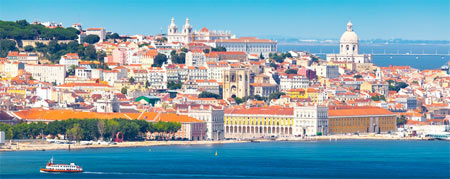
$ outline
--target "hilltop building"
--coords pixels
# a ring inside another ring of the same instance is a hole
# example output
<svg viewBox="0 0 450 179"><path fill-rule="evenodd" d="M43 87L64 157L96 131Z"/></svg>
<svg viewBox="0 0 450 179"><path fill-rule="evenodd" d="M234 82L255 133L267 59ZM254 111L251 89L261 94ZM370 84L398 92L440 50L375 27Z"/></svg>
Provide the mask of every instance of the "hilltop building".
<svg viewBox="0 0 450 179"><path fill-rule="evenodd" d="M372 56L369 54L359 54L359 39L357 35L353 30L352 27L352 23L349 21L347 25L347 29L343 34L340 39L340 53L338 54L327 54L327 58L326 56L327 61L339 62L360 63L372 63Z"/></svg>

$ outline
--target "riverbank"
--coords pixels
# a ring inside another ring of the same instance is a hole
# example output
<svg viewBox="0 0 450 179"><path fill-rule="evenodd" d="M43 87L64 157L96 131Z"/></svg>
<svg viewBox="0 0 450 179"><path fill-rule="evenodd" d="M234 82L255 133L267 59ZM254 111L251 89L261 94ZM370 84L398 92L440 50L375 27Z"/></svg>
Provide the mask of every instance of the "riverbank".
<svg viewBox="0 0 450 179"><path fill-rule="evenodd" d="M242 140L235 140L213 141L142 141L126 142L111 144L102 144L94 143L89 145L77 144L70 144L70 150L92 149L95 148L110 148L133 147L158 146L169 145L210 145L223 144L236 143L259 142L282 141L305 141L328 140L332 141L345 140L429 140L428 138L418 137L402 137L394 135L334 135L330 136L318 136L302 138L297 137L293 138L262 139ZM7 144L0 147L0 152L15 151L35 151L58 150L69 150L69 144L59 144L36 140L37 141L19 142L17 143L13 142L12 145Z"/></svg>
<svg viewBox="0 0 450 179"><path fill-rule="evenodd" d="M214 145L219 144L238 143L242 143L250 141L226 140L222 141L146 141L124 142L112 144L98 144L96 143L88 145L78 144L70 144L70 150L92 149L95 148L110 148L133 147L157 146L172 145ZM35 151L58 150L69 150L69 144L61 144L51 143L44 141L35 141L33 142L26 142L12 143L12 145L7 144L0 147L0 152L15 151Z"/></svg>

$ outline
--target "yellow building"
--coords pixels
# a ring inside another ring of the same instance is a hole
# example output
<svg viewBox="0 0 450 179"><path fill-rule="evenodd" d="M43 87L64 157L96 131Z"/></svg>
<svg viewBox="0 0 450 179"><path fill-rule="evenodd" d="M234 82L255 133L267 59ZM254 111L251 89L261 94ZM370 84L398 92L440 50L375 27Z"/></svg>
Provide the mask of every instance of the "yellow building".
<svg viewBox="0 0 450 179"><path fill-rule="evenodd" d="M299 89L291 89L286 91L286 95L290 97L292 99L308 99L308 97L311 101L312 102L317 103L318 99L319 90L312 88L301 88Z"/></svg>
<svg viewBox="0 0 450 179"><path fill-rule="evenodd" d="M377 107L354 107L356 108L336 109L329 109L329 123L329 133L332 134L358 133L379 133L392 131L396 131L397 128L396 123L396 115L390 111L386 109Z"/></svg>
<svg viewBox="0 0 450 179"><path fill-rule="evenodd" d="M275 106L271 107L259 107L247 108L237 107L225 110L224 120L225 126L225 138L254 138L266 136L283 136L292 135L293 131L294 116L294 112L293 108L278 107Z"/></svg>

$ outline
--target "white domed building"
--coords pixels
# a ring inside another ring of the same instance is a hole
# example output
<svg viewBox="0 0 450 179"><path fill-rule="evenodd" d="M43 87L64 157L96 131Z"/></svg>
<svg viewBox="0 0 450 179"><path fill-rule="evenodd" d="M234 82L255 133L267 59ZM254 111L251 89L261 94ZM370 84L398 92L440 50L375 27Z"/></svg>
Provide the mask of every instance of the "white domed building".
<svg viewBox="0 0 450 179"><path fill-rule="evenodd" d="M327 61L340 62L361 63L372 63L372 58L370 54L359 54L359 39L356 33L353 31L351 22L348 22L347 27L347 31L344 32L340 39L340 53L338 54L327 54Z"/></svg>

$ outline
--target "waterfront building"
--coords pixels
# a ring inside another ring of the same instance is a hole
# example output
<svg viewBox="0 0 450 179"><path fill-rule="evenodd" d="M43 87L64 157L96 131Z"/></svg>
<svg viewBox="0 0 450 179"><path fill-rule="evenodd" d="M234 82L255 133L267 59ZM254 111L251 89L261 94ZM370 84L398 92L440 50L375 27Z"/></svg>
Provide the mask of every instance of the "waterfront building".
<svg viewBox="0 0 450 179"><path fill-rule="evenodd" d="M249 69L243 68L230 68L232 69L224 70L223 89L223 99L226 99L236 97L242 98L250 95L250 78Z"/></svg>
<svg viewBox="0 0 450 179"><path fill-rule="evenodd" d="M42 64L36 65L38 64L25 64L25 68L24 66L25 71L31 73L33 78L40 81L45 82L58 84L63 84L65 80L66 71L64 65L55 65L45 64L47 65Z"/></svg>
<svg viewBox="0 0 450 179"><path fill-rule="evenodd" d="M225 138L254 138L276 136L292 136L293 134L294 113L292 108L280 107L275 106L271 107L255 107L249 108L237 107L226 109L224 118L225 126Z"/></svg>
<svg viewBox="0 0 450 179"><path fill-rule="evenodd" d="M216 106L211 105L195 104L177 104L176 106L177 114L186 115L205 122L207 130L206 131L206 140L224 140L225 135L224 126L224 109Z"/></svg>
<svg viewBox="0 0 450 179"><path fill-rule="evenodd" d="M393 132L397 130L396 121L396 115L388 110L378 107L351 107L353 108L333 109L329 109L328 119L329 131L330 134L362 133L372 133Z"/></svg>
<svg viewBox="0 0 450 179"><path fill-rule="evenodd" d="M219 47L224 47L229 51L239 51L244 52L248 54L261 54L265 57L269 57L269 53L276 53L277 51L277 43L278 42L267 39L258 39L255 37L240 37L242 38L232 39L222 39L216 40L216 46Z"/></svg>
<svg viewBox="0 0 450 179"><path fill-rule="evenodd" d="M328 107L324 106L304 106L288 107L272 106L270 107L253 107L249 108L239 107L230 108L225 110L225 130L226 138L248 138L271 137L273 136L278 137L307 136L322 135L328 134Z"/></svg>
<svg viewBox="0 0 450 179"><path fill-rule="evenodd" d="M357 35L353 30L351 21L347 23L347 29L343 34L340 39L340 53L338 54L327 54L326 58L328 62L329 61L343 62L364 63L372 63L372 56L369 54L359 54L359 39Z"/></svg>
<svg viewBox="0 0 450 179"><path fill-rule="evenodd" d="M94 118L99 119L110 119L119 118L133 120L145 120L149 122L156 122L160 121L167 122L177 122L181 123L181 129L175 133L174 137L178 139L199 140L206 140L206 123L203 121L185 115L181 115L170 113L142 112L144 113L120 113L122 112L113 113L93 112L77 111L69 109L54 110L50 110L41 108L34 108L30 109L8 113L16 120L21 120L28 123L37 122L44 122L46 123L58 120L66 120L75 118L78 119L90 119Z"/></svg>

